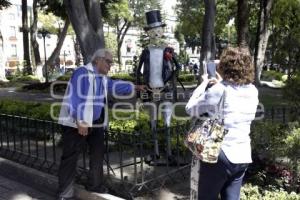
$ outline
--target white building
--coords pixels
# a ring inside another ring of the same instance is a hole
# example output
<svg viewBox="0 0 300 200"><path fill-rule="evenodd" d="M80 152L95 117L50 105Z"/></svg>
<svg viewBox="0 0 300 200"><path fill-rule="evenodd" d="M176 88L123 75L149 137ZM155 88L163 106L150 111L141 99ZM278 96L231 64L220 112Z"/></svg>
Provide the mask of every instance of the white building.
<svg viewBox="0 0 300 200"><path fill-rule="evenodd" d="M1 54L0 59L0 69L1 67L1 60L7 70L12 71L18 67L22 67L23 55L23 36L21 31L22 23L22 17L21 0L11 0L12 5L8 8L0 11L0 29L3 39L3 52L0 51ZM138 43L140 35L144 30L140 30L134 27L133 27L128 30L121 48L122 71L128 71L132 70L131 62L134 56L139 56L142 50L138 47ZM174 37L174 33L176 24L176 14L175 10L176 0L171 0L165 1L161 0L162 9L161 13L165 16L165 22L167 25L165 29L165 34L167 37L168 44L174 48L176 52L179 52L179 47L178 43ZM75 36L67 35L60 53L60 65L75 65L75 52L74 48ZM44 53L44 47L43 38L37 38L39 45L40 54L42 62L50 56L57 44L57 35L51 35L45 39L45 47L46 51ZM28 0L29 24L31 24L32 12L32 0ZM112 31L114 29L110 28L108 30ZM118 71L117 67L113 70ZM107 31L106 27L103 31Z"/></svg>

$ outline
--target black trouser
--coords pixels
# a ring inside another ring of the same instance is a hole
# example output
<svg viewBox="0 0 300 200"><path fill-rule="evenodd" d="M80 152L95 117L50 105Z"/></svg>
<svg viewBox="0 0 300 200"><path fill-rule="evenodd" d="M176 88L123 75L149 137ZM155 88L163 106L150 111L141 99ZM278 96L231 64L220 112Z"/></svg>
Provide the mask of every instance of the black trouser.
<svg viewBox="0 0 300 200"><path fill-rule="evenodd" d="M89 128L89 134L86 136L82 136L78 133L78 129L64 126L62 139L63 145L63 151L62 155L58 174L59 186L58 192L60 197L73 197L73 183L76 175L77 161L79 156L87 142L89 146L89 155L90 153L89 161L90 159L89 166L90 167L89 174L89 180L88 187L92 188L96 188L100 186L103 182L103 170L104 148L104 131L102 127L101 128L97 127Z"/></svg>

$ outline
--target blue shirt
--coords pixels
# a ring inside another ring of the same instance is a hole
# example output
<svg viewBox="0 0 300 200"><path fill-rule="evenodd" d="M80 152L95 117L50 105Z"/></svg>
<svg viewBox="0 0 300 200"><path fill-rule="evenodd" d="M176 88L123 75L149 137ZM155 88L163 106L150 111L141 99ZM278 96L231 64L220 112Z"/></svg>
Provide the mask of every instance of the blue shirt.
<svg viewBox="0 0 300 200"><path fill-rule="evenodd" d="M83 120L83 115L84 105L87 100L88 91L90 83L89 84L88 73L89 73L87 69L83 67L78 67L73 73L69 82L71 85L67 91L69 108L69 112L71 116L75 119L79 120ZM94 121L100 118L105 102L104 103L105 96L104 94L103 77L95 72L95 85L93 90L94 95L93 100L93 121ZM133 92L133 85L129 82L118 80L113 80L107 77L107 89L108 94L127 95Z"/></svg>

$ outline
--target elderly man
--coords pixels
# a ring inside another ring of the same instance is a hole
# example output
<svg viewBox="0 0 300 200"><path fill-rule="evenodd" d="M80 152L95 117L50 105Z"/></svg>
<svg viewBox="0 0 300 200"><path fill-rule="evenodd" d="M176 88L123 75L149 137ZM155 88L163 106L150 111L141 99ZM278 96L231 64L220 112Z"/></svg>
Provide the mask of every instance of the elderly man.
<svg viewBox="0 0 300 200"><path fill-rule="evenodd" d="M119 95L126 95L131 93L135 90L141 91L145 91L145 86L141 85L134 86L132 83L118 80L112 80L106 76L113 62L112 54L107 50L101 49L96 51L92 58L92 62L75 70L69 82L60 112L59 123L63 125L63 134L62 138L63 144L63 152L58 174L59 182L58 196L60 200L69 200L74 199L73 183L76 173L77 161L82 149L86 142L88 143L90 156L89 171L89 182L85 189L95 192L106 193L107 189L103 185L103 168L104 146L104 130L107 125L107 110L105 109L107 104L107 93L113 93Z"/></svg>

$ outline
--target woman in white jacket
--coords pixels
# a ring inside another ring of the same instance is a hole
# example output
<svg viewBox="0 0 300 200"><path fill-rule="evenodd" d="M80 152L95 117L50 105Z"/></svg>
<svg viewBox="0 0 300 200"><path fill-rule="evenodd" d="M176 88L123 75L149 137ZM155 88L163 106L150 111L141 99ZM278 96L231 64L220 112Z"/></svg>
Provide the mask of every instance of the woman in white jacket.
<svg viewBox="0 0 300 200"><path fill-rule="evenodd" d="M250 135L250 127L251 123L254 119L258 103L258 91L252 83L254 80L254 68L250 54L248 50L240 48L234 48L230 47L222 53L218 68L218 72L223 79L214 80L210 80L204 74L202 84L194 91L192 96L186 106L186 110L188 114L194 117L198 117L203 114L208 114L208 116L212 116L218 112L217 108L224 91L225 91L224 110L224 118L225 128L229 131L224 138L221 148L221 152L217 163L213 164L205 163L200 161L200 167L198 187L198 200L217 200L219 193L222 200L236 200L240 199L240 191L243 178L248 166L252 161L251 156Z"/></svg>

